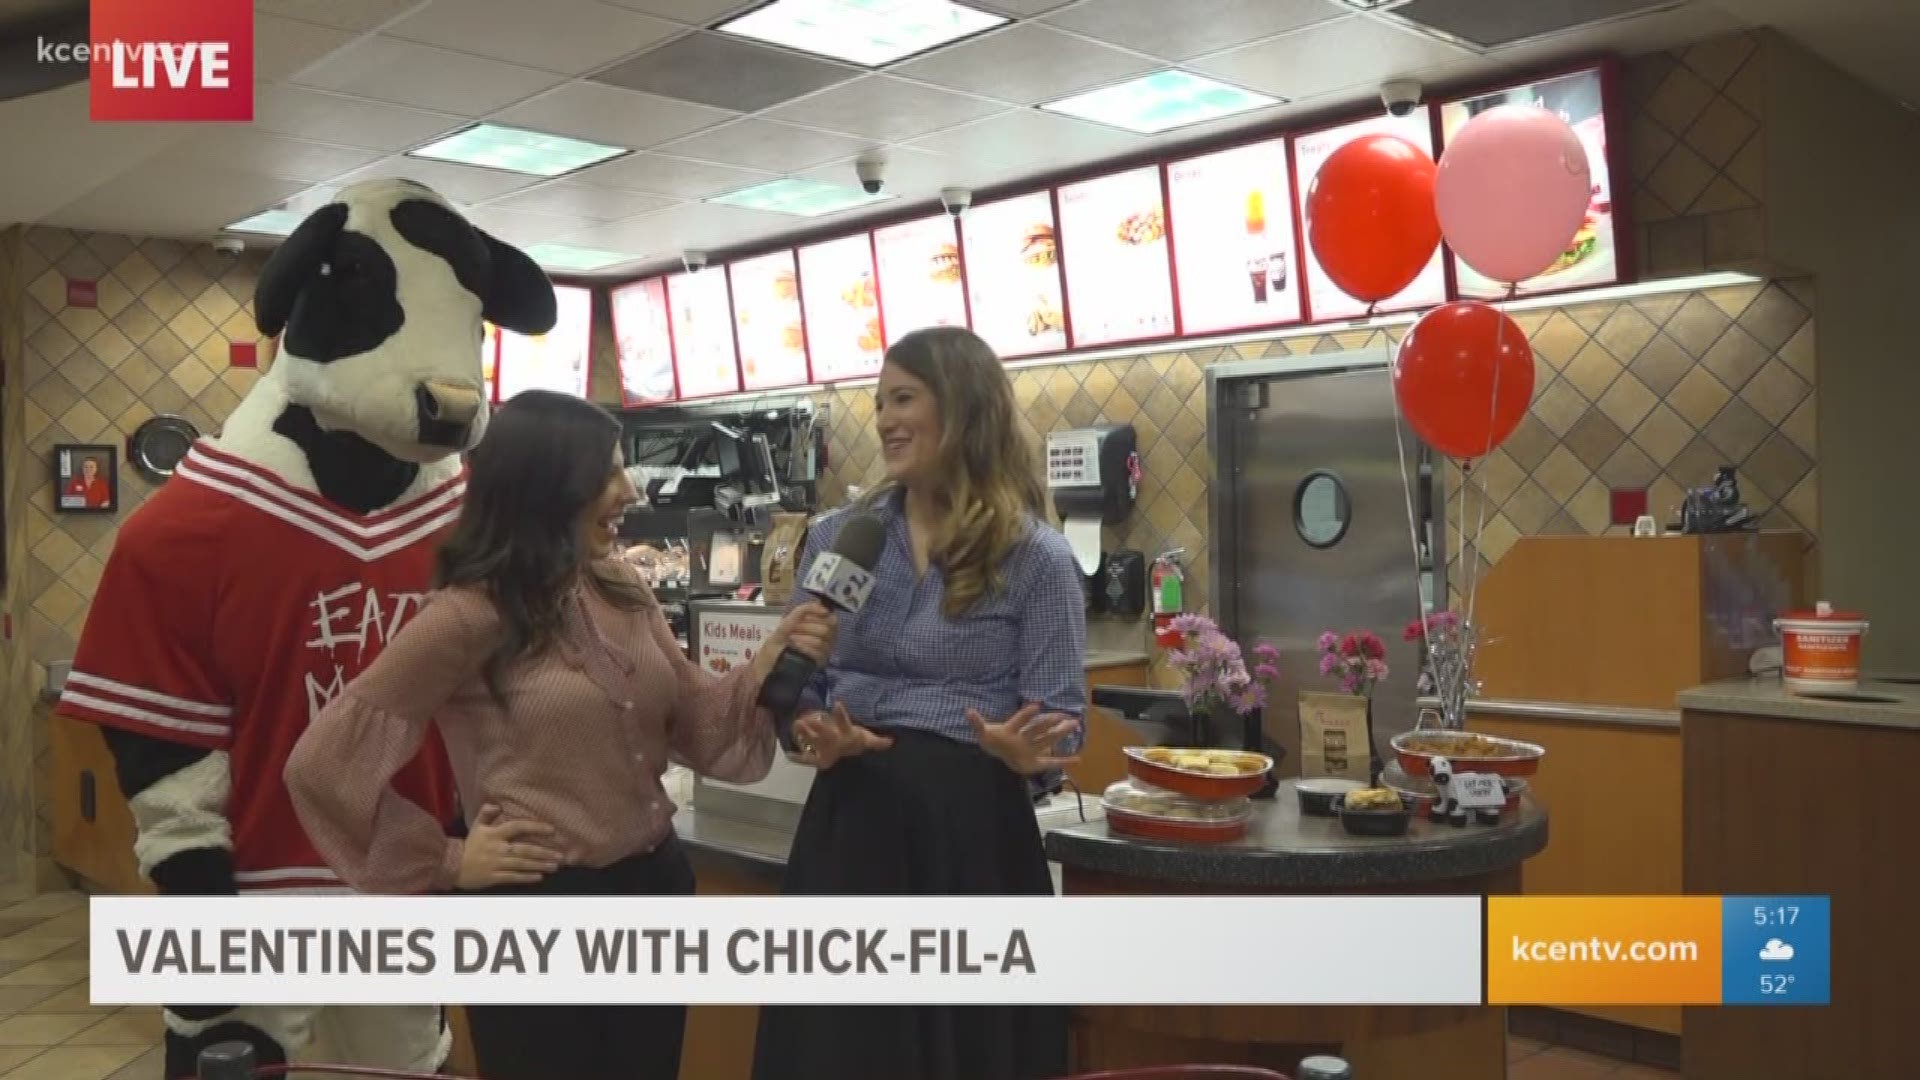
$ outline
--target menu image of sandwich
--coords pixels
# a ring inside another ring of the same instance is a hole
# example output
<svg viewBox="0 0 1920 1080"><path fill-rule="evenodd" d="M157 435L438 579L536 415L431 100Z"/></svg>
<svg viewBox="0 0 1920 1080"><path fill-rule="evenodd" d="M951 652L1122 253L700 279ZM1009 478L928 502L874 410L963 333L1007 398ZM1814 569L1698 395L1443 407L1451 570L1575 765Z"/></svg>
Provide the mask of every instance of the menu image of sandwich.
<svg viewBox="0 0 1920 1080"><path fill-rule="evenodd" d="M1175 328L1172 274L1166 237L1166 215L1159 167L1151 166L1060 188L1059 194L1061 238L1065 245L1066 293L1073 312L1072 338L1075 346L1101 345L1171 336Z"/></svg>
<svg viewBox="0 0 1920 1080"><path fill-rule="evenodd" d="M967 326L967 315L963 265L957 223L944 213L876 230L873 235L879 305L887 345L914 330L938 325Z"/></svg>
<svg viewBox="0 0 1920 1080"><path fill-rule="evenodd" d="M942 284L959 284L962 278L960 254L956 243L939 243L930 260L929 275L931 281Z"/></svg>
<svg viewBox="0 0 1920 1080"><path fill-rule="evenodd" d="M803 384L809 380L799 281L793 253L789 249L731 265L733 304L738 332L741 366L745 390L766 389Z"/></svg>
<svg viewBox="0 0 1920 1080"><path fill-rule="evenodd" d="M1190 334L1221 332L1296 321L1300 318L1296 250L1286 138L1275 139L1174 162L1167 167L1170 212L1180 227L1174 254L1181 287L1179 301L1183 332Z"/></svg>
<svg viewBox="0 0 1920 1080"><path fill-rule="evenodd" d="M674 385L672 345L668 327L669 318L665 279L653 278L614 288L610 294L623 401L628 406L668 401L673 397Z"/></svg>
<svg viewBox="0 0 1920 1080"><path fill-rule="evenodd" d="M727 273L712 269L694 273L673 274L666 281L675 351L674 360L682 399L736 392L740 387Z"/></svg>
<svg viewBox="0 0 1920 1080"><path fill-rule="evenodd" d="M816 379L826 381L871 375L878 371L884 346L879 308L882 293L876 279L872 244L866 234L858 234L800 249L799 258L803 281L807 337Z"/></svg>
<svg viewBox="0 0 1920 1080"><path fill-rule="evenodd" d="M962 246L966 259L966 282L971 301L972 328L1004 359L1061 351L1068 347L1060 253L1051 194L1045 191L976 206L962 219Z"/></svg>

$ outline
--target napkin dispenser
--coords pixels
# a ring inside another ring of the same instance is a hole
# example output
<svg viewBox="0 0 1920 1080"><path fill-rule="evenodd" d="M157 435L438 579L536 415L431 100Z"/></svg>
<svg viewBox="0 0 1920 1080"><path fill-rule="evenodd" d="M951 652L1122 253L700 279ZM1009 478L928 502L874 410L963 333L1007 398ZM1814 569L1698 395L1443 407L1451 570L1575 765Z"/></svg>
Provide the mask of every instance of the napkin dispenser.
<svg viewBox="0 0 1920 1080"><path fill-rule="evenodd" d="M1131 424L1053 431L1046 438L1047 484L1054 508L1084 574L1093 575L1101 565L1101 527L1123 523L1134 507L1140 473L1136 431Z"/></svg>

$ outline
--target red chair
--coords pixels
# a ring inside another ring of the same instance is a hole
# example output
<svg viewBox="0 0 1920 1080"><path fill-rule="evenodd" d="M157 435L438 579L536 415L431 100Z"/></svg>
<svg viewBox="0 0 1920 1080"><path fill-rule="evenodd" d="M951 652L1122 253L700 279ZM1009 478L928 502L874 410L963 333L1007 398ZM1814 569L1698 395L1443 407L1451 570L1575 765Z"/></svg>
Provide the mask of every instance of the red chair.
<svg viewBox="0 0 1920 1080"><path fill-rule="evenodd" d="M1285 1075L1264 1068L1234 1065L1182 1065L1178 1066L1151 1066L1076 1075L1065 1080L1290 1080Z"/></svg>

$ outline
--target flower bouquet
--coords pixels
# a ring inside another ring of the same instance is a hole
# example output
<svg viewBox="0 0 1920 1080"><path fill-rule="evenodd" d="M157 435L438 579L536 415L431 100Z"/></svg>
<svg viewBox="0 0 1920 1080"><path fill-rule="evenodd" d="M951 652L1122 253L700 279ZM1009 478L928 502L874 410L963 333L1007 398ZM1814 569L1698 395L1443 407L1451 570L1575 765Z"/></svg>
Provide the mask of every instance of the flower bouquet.
<svg viewBox="0 0 1920 1080"><path fill-rule="evenodd" d="M1173 619L1171 628L1182 636L1185 646L1168 652L1168 662L1183 675L1182 693L1189 710L1213 714L1228 710L1244 719L1266 706L1271 684L1278 679L1278 651L1264 640L1252 648L1256 664L1250 673L1240 646L1221 632L1212 620L1200 614L1184 614Z"/></svg>
<svg viewBox="0 0 1920 1080"><path fill-rule="evenodd" d="M1374 686L1389 674L1384 643L1372 631L1362 630L1341 635L1329 631L1322 634L1318 642L1321 657L1319 669L1322 675L1337 676L1343 693L1371 698Z"/></svg>
<svg viewBox="0 0 1920 1080"><path fill-rule="evenodd" d="M1427 661L1419 677L1418 693L1435 695L1439 700L1441 727L1448 730L1464 730L1466 700L1479 691L1479 683L1470 677L1476 645L1473 627L1451 610L1441 610L1410 621L1403 632L1404 641L1421 643Z"/></svg>
<svg viewBox="0 0 1920 1080"><path fill-rule="evenodd" d="M1375 782L1382 766L1377 747L1373 746L1372 691L1389 673L1384 642L1369 629L1342 633L1324 631L1317 640L1320 653L1319 673L1337 679L1340 694L1309 692L1301 694L1303 765L1306 775L1322 775Z"/></svg>

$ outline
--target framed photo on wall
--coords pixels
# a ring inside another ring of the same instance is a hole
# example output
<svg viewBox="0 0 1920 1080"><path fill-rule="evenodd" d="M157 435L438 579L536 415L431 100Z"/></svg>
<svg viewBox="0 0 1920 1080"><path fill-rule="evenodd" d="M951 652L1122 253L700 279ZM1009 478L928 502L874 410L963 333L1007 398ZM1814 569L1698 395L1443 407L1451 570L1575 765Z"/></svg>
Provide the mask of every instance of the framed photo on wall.
<svg viewBox="0 0 1920 1080"><path fill-rule="evenodd" d="M53 447L56 488L56 510L65 513L113 513L118 507L117 450L113 445L64 444Z"/></svg>

